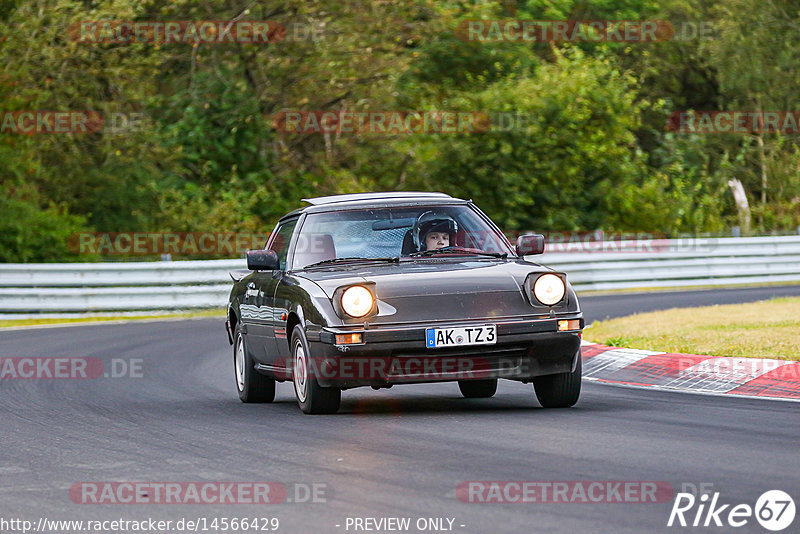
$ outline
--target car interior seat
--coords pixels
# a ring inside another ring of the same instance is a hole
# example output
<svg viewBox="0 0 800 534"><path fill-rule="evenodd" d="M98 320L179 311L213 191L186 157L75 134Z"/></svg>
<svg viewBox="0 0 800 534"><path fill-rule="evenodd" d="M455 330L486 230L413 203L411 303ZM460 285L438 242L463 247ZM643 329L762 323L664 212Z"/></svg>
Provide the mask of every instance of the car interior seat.
<svg viewBox="0 0 800 534"><path fill-rule="evenodd" d="M402 242L401 251L401 256L407 256L418 251L416 248L413 241L412 230L414 229L409 229L405 234Z"/></svg>

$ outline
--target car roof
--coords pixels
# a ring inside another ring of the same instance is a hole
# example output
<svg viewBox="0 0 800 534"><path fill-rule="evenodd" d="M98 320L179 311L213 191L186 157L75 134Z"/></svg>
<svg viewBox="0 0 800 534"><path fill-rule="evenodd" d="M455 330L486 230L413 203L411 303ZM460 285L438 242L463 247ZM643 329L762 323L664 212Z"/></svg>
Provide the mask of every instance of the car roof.
<svg viewBox="0 0 800 534"><path fill-rule="evenodd" d="M380 192L376 193L366 193L348 194L302 199L310 205L295 210L283 216L281 220L295 216L302 213L312 213L349 210L354 209L393 206L456 204L470 203L472 201L455 198L443 193L433 192Z"/></svg>
<svg viewBox="0 0 800 534"><path fill-rule="evenodd" d="M406 198L411 199L428 198L447 199L452 197L444 193L436 192L370 192L366 193L345 194L312 198L303 198L302 201L314 205L320 205L347 202L362 200L374 200L387 199Z"/></svg>

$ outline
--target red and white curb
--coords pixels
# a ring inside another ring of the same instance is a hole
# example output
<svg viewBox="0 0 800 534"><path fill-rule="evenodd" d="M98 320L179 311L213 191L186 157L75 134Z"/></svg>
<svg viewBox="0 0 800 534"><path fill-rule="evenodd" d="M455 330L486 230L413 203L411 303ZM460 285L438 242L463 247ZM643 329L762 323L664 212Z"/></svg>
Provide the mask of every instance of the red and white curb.
<svg viewBox="0 0 800 534"><path fill-rule="evenodd" d="M783 360L723 357L661 352L605 346L584 341L582 345L583 379L600 382L711 394L734 395L800 401L800 362Z"/></svg>

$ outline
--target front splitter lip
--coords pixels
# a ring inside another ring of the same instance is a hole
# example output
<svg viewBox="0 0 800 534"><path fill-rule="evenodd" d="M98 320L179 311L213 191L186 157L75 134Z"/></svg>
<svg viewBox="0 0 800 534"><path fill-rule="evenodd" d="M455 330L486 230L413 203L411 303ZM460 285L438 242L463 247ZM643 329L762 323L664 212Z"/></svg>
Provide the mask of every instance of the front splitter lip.
<svg viewBox="0 0 800 534"><path fill-rule="evenodd" d="M384 383L388 385L442 382L446 382L470 380L475 380L498 379L502 378L516 380L527 380L533 378L524 373L524 366L520 363L513 367L508 367L472 372L467 371L459 372L420 374L399 374L387 376L385 380L376 380L371 383L377 384Z"/></svg>

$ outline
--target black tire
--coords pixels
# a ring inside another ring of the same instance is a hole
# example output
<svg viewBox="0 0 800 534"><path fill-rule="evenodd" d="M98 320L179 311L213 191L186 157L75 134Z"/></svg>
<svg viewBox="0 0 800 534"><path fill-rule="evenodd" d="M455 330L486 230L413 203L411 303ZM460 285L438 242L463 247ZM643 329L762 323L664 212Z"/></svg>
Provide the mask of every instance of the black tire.
<svg viewBox="0 0 800 534"><path fill-rule="evenodd" d="M533 379L533 384L536 396L542 407L549 408L564 408L573 406L579 399L581 387L582 367L581 355L579 350L577 356L577 364L575 370L571 372L542 376Z"/></svg>
<svg viewBox="0 0 800 534"><path fill-rule="evenodd" d="M238 324L234 336L234 344L233 359L236 384L240 400L245 403L270 403L274 401L276 385L275 380L261 374L255 370L253 361L245 349L246 343L240 327Z"/></svg>
<svg viewBox="0 0 800 534"><path fill-rule="evenodd" d="M496 393L497 387L497 379L487 379L483 380L461 380L457 382L462 395L466 398L490 398Z"/></svg>
<svg viewBox="0 0 800 534"><path fill-rule="evenodd" d="M302 327L297 325L292 332L291 345L292 378L299 407L305 414L332 414L338 411L341 399L341 388L324 388L319 385L313 371L314 367L311 363L309 346Z"/></svg>

